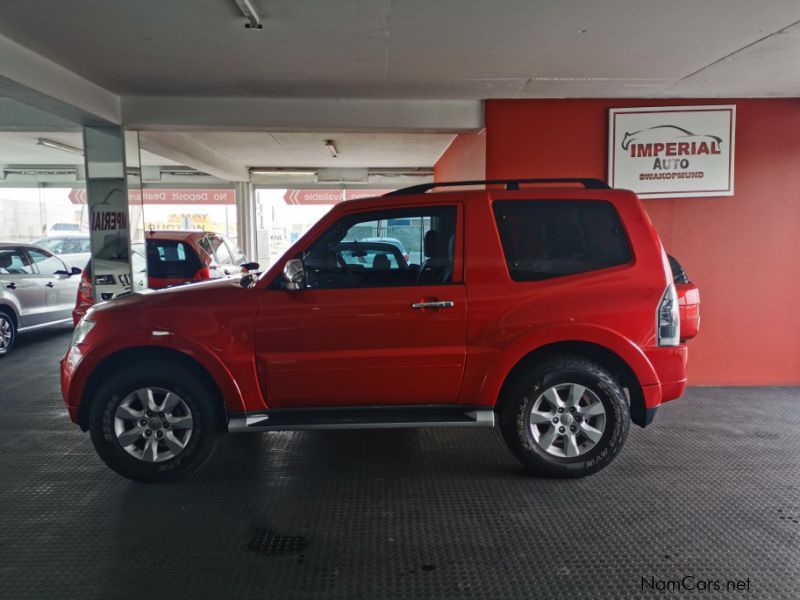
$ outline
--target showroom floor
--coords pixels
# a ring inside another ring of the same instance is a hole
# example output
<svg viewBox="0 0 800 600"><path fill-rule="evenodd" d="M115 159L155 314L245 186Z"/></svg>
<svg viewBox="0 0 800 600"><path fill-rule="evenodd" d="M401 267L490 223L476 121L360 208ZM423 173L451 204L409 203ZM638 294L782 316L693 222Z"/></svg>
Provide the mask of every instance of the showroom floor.
<svg viewBox="0 0 800 600"><path fill-rule="evenodd" d="M416 430L293 433L229 437L206 469L190 479L170 485L135 485L111 473L96 456L87 437L69 423L58 392L56 364L70 337L67 330L22 336L14 353L0 361L0 591L3 598L366 598L601 598L674 597L680 592L648 591L689 575L686 585L716 579L724 589L710 594L716 598L798 599L800 590L800 389L692 389L685 399L664 408L648 431L633 428L625 449L613 465L598 475L579 481L553 481L529 478L509 454L497 430ZM749 590L725 592L728 580L749 585Z"/></svg>

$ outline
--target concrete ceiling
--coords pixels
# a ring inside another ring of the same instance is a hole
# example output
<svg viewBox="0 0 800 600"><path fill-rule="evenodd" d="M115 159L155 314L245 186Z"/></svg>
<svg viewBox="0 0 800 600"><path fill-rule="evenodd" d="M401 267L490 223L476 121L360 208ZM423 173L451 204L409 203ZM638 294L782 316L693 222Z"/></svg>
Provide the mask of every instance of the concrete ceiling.
<svg viewBox="0 0 800 600"><path fill-rule="evenodd" d="M261 14L264 30L247 30L233 0L138 0L134 2L39 0L7 0L3 2L0 33L118 95L309 97L313 98L437 98L476 99L503 97L739 95L744 96L800 95L796 66L800 53L800 3L795 0L577 0L317 0L251 0Z"/></svg>
<svg viewBox="0 0 800 600"><path fill-rule="evenodd" d="M61 165L82 166L84 162L83 156L36 144L39 138L51 140L77 148L82 148L82 134L78 132L51 131L0 131L0 165L48 166ZM142 166L175 166L177 163L151 153L141 150ZM135 142L126 149L129 156L136 152ZM136 163L129 157L128 161L129 166Z"/></svg>
<svg viewBox="0 0 800 600"><path fill-rule="evenodd" d="M327 168L431 167L452 141L454 135L442 134L359 133L323 132L192 132L192 138L220 154L249 167L265 166L276 167L288 167L309 166ZM335 159L324 145L326 140L333 140L338 151L338 155Z"/></svg>

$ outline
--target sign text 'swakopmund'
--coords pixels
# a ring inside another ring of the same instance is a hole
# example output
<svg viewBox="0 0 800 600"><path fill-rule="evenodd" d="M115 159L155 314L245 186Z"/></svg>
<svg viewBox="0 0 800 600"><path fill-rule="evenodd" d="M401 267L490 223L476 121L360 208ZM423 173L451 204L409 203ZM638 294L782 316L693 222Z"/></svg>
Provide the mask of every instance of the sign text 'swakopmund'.
<svg viewBox="0 0 800 600"><path fill-rule="evenodd" d="M735 105L730 105L653 107L611 109L609 116L609 184L613 187L631 189L642 197L692 197L733 195L734 175Z"/></svg>

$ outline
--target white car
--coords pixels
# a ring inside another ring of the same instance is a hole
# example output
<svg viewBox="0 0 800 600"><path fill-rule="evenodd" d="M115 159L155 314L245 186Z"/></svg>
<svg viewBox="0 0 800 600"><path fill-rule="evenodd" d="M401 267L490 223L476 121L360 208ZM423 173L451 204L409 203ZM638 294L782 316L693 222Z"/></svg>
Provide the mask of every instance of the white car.
<svg viewBox="0 0 800 600"><path fill-rule="evenodd" d="M49 236L33 242L33 245L43 248L54 254L69 265L84 269L91 256L90 243L90 238L88 234L63 234L57 235Z"/></svg>
<svg viewBox="0 0 800 600"><path fill-rule="evenodd" d="M94 259L86 269L87 277L91 277L94 272L94 283L97 287L98 297L102 300L109 300L118 296L129 293L133 290L139 290L147 288L147 273L144 243L133 243L131 249L132 253L131 260L133 275L133 287L132 289L130 276L127 272L127 262L120 262L105 259Z"/></svg>

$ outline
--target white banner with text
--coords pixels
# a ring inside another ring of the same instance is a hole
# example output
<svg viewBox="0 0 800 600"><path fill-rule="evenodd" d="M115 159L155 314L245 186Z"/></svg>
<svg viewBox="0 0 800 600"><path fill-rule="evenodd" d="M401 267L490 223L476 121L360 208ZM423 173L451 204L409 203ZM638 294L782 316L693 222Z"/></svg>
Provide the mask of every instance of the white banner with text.
<svg viewBox="0 0 800 600"><path fill-rule="evenodd" d="M609 115L609 162L608 183L613 187L633 190L642 198L731 196L734 190L735 105L652 107L611 109Z"/></svg>

